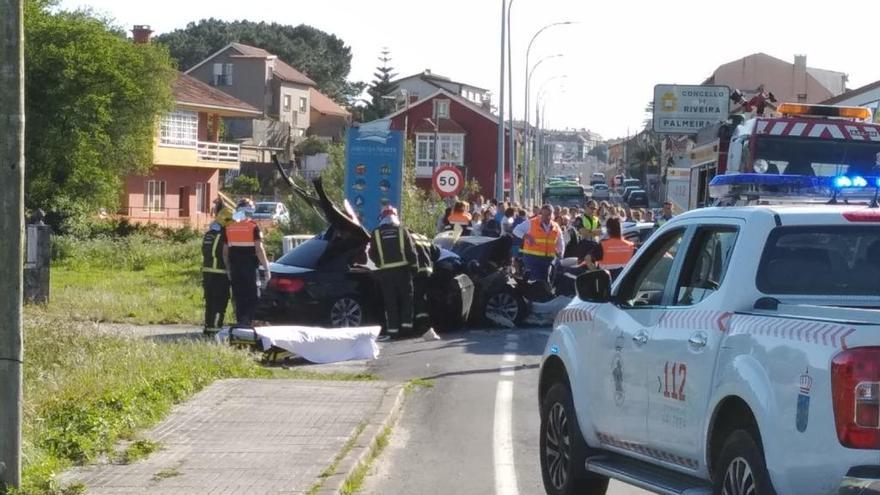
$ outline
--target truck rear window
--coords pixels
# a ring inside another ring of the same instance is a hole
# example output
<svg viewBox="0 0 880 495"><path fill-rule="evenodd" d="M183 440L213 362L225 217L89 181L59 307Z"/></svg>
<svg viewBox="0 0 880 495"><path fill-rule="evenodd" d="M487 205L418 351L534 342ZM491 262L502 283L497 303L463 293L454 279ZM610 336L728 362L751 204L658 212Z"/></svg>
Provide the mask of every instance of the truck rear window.
<svg viewBox="0 0 880 495"><path fill-rule="evenodd" d="M793 226L776 228L772 231L763 252L757 275L757 288L765 294L880 296L880 226Z"/></svg>

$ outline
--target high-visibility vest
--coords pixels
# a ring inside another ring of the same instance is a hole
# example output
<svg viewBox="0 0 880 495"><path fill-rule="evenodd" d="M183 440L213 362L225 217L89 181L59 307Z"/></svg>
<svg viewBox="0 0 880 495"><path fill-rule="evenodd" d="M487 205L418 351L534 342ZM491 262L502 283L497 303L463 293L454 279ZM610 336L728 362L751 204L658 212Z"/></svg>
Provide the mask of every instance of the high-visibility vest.
<svg viewBox="0 0 880 495"><path fill-rule="evenodd" d="M376 248L379 258L379 263L377 268L381 270L404 267L409 265L406 259L406 252L404 236L404 232L402 228L396 227L396 235L399 245L399 249L394 252L386 253L383 246L382 228L381 227L374 230L372 234L372 241ZM388 231L391 230L387 228L384 230Z"/></svg>
<svg viewBox="0 0 880 495"><path fill-rule="evenodd" d="M452 212L448 218L448 222L452 225L458 224L466 227L470 225L472 218L469 213L460 213Z"/></svg>
<svg viewBox="0 0 880 495"><path fill-rule="evenodd" d="M537 217L530 220L529 235L530 238L524 238L522 247L519 251L524 254L543 257L556 257L556 244L561 232L560 228L555 222L551 222L551 227L549 231L545 231L541 224L541 218Z"/></svg>
<svg viewBox="0 0 880 495"><path fill-rule="evenodd" d="M226 274L227 271L222 257L221 231L212 229L207 232L203 238L202 248L203 256L202 273Z"/></svg>
<svg viewBox="0 0 880 495"><path fill-rule="evenodd" d="M248 219L243 221L229 224L226 228L226 238L227 244L231 247L255 247L258 240L256 234L257 224L252 220Z"/></svg>
<svg viewBox="0 0 880 495"><path fill-rule="evenodd" d="M606 269L616 269L624 267L633 256L634 252L634 243L618 238L610 238L601 241L602 253L602 258L598 263L601 268Z"/></svg>
<svg viewBox="0 0 880 495"><path fill-rule="evenodd" d="M598 216L591 216L584 215L580 217L582 222L582 227L579 232L580 237L592 237L590 231L600 228Z"/></svg>

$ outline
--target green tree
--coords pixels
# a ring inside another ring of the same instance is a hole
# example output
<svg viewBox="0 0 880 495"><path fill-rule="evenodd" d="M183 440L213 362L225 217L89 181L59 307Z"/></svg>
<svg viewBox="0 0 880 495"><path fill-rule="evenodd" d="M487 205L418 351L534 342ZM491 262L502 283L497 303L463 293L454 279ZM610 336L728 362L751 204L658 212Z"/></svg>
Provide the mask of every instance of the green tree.
<svg viewBox="0 0 880 495"><path fill-rule="evenodd" d="M238 175L233 180L228 190L232 195L239 196L250 196L258 194L261 188L259 180L255 177L251 177L246 175Z"/></svg>
<svg viewBox="0 0 880 495"><path fill-rule="evenodd" d="M397 85L392 81L397 75L389 64L391 60L390 52L387 48L382 50L380 57L378 58L382 65L376 68L374 75L375 78L367 92L371 97L371 102L364 112L365 120L372 120L382 118L391 113L394 109L394 101L388 97L397 90Z"/></svg>
<svg viewBox="0 0 880 495"><path fill-rule="evenodd" d="M173 107L171 87L176 74L166 48L150 44L132 44L122 31L87 11L57 11L53 2L45 0L28 0L25 9L26 105L27 118L26 127L26 200L28 206L69 210L89 210L101 206L111 208L118 204L123 178L129 174L147 172L152 164L152 152L158 118Z"/></svg>
<svg viewBox="0 0 880 495"><path fill-rule="evenodd" d="M210 18L188 23L186 27L158 36L155 41L167 45L173 57L178 59L182 71L192 67L231 42L239 42L265 49L305 73L316 82L320 90L343 104L361 94L366 87L364 83L346 81L351 69L352 49L336 36L304 24L296 26L273 23L245 21L226 21Z"/></svg>

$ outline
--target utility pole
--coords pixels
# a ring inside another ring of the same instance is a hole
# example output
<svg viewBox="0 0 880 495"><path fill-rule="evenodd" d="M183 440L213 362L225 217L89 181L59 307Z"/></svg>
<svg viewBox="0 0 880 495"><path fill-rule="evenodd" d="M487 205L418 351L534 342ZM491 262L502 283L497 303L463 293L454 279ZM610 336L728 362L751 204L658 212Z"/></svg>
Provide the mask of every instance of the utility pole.
<svg viewBox="0 0 880 495"><path fill-rule="evenodd" d="M510 138L509 151L511 175L511 187L510 191L511 202L517 202L517 168L516 143L514 127L513 111L512 60L512 41L511 18L511 11L514 0L511 0L507 7L507 54L508 76L508 116Z"/></svg>
<svg viewBox="0 0 880 495"><path fill-rule="evenodd" d="M21 465L22 353L23 236L24 220L23 196L24 182L24 67L23 44L23 0L0 0L0 233L0 282L0 490L4 484L16 488L20 487Z"/></svg>
<svg viewBox="0 0 880 495"><path fill-rule="evenodd" d="M496 173L495 193L496 199L500 202L504 200L504 182L505 160L505 121L504 117L505 97L505 56L506 44L505 46L507 4L506 0L502 0L501 17L501 36L499 100L498 108L499 112L498 119L498 134L497 153L498 157Z"/></svg>

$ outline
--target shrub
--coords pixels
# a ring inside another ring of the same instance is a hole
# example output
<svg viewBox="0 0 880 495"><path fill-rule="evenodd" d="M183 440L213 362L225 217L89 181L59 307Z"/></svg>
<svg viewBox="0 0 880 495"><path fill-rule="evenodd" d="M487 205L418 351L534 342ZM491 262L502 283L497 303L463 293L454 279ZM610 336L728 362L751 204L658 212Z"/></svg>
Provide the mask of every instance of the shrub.
<svg viewBox="0 0 880 495"><path fill-rule="evenodd" d="M260 183L257 178L244 175L238 175L233 180L227 191L236 196L251 196L260 192Z"/></svg>

